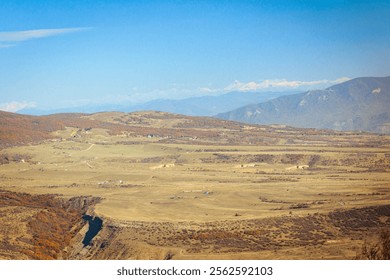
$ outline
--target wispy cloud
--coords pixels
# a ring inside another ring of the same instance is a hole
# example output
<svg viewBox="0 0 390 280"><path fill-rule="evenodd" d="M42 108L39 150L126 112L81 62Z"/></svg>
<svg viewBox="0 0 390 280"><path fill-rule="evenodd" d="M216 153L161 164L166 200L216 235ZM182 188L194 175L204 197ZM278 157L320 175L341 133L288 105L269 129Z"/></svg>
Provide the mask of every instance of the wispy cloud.
<svg viewBox="0 0 390 280"><path fill-rule="evenodd" d="M194 88L190 88L185 85L175 84L170 87L163 89L145 89L133 88L133 91L127 95L124 99L117 96L113 99L117 101L121 100L135 104L149 101L157 99L180 99L199 96L210 95L219 95L230 92L237 91L241 92L268 91L287 91L291 90L298 91L303 91L315 89L322 89L329 86L350 80L350 78L344 77L333 80L327 80L327 79L311 81L290 81L286 79L269 79L258 82L241 82L236 80L231 84L225 87L215 87L209 86Z"/></svg>
<svg viewBox="0 0 390 280"><path fill-rule="evenodd" d="M198 89L200 90L199 91L202 93L212 94L213 93L221 92L221 90L219 89L215 89L208 87L202 87Z"/></svg>
<svg viewBox="0 0 390 280"><path fill-rule="evenodd" d="M11 101L13 102L4 103L0 104L0 110L10 112L16 112L26 108L32 108L36 107L36 106L35 102L23 102Z"/></svg>
<svg viewBox="0 0 390 280"><path fill-rule="evenodd" d="M0 48L7 48L15 46L14 44L6 44L0 43Z"/></svg>
<svg viewBox="0 0 390 280"><path fill-rule="evenodd" d="M55 109L62 108L81 107L87 105L95 105L120 104L135 105L159 99L180 99L209 95L215 96L234 91L247 92L287 91L291 90L298 91L304 91L314 89L321 89L336 84L350 80L350 78L343 77L333 80L297 81L291 81L284 79L270 79L259 82L249 82L245 83L236 81L225 87L215 87L208 85L204 87L193 88L183 84L171 84L165 88L151 88L135 87L131 88L128 93L108 94L99 98L95 97L92 99L73 99L61 101L61 107L54 107ZM7 105L9 111L16 111L22 109L17 107L18 104L8 103L10 104L0 104L0 111ZM30 103L21 103L18 105L27 105ZM31 102L30 105L36 105Z"/></svg>
<svg viewBox="0 0 390 280"><path fill-rule="evenodd" d="M0 48L3 48L15 46L14 42L15 43L35 39L48 37L57 36L62 34L79 32L84 31L91 29L92 28L64 28L60 29L40 29L20 31L0 32Z"/></svg>
<svg viewBox="0 0 390 280"><path fill-rule="evenodd" d="M350 78L344 77L334 80L328 80L302 81L289 81L285 79L280 79L266 80L259 82L249 82L245 83L236 80L231 84L224 88L224 91L254 91L272 89L296 89L304 87L319 86L325 86L339 83L344 82L350 80Z"/></svg>

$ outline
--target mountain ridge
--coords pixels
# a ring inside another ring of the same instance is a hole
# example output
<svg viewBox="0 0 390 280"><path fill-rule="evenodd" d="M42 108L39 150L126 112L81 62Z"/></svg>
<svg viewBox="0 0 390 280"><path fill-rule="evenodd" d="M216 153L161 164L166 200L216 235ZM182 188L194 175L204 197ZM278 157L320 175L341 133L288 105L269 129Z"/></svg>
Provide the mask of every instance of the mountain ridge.
<svg viewBox="0 0 390 280"><path fill-rule="evenodd" d="M256 104L242 107L228 112L216 115L217 118L255 124L283 124L296 127L339 130L343 131L350 130L359 130L390 134L390 76L388 77L366 77L353 79L330 87L324 90L313 90L302 93L279 97L266 102Z"/></svg>
<svg viewBox="0 0 390 280"><path fill-rule="evenodd" d="M45 115L68 112L92 113L110 111L132 112L141 111L161 111L178 114L182 114L192 116L211 116L237 108L245 105L254 104L272 99L279 96L297 93L297 91L263 92L240 92L234 91L219 95L209 95L179 99L156 99L146 102L138 104L113 104L91 105L76 107L48 110L42 110L38 108L27 108L16 112L21 114L38 115Z"/></svg>

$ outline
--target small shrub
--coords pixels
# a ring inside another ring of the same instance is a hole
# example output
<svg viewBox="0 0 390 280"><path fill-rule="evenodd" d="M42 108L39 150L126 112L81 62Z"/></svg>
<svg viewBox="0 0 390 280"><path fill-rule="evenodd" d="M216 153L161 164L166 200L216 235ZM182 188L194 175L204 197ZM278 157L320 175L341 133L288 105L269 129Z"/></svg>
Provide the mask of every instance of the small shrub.
<svg viewBox="0 0 390 280"><path fill-rule="evenodd" d="M390 231L389 229L385 229L380 233L379 237L379 241L372 243L365 241L362 247L361 254L356 258L358 259L379 260L390 260Z"/></svg>

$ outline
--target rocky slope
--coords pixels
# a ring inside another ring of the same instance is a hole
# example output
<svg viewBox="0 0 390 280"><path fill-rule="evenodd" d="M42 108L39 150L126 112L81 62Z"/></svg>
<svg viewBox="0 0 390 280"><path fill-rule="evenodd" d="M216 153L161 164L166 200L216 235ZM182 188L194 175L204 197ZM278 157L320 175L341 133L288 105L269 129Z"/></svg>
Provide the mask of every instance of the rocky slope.
<svg viewBox="0 0 390 280"><path fill-rule="evenodd" d="M222 119L239 121L254 124L283 124L297 127L342 130L356 130L369 131L381 133L390 133L390 77L382 78L357 78L328 88L324 90L309 91L304 93L280 97L267 102L243 107L229 112L217 115L217 117Z"/></svg>

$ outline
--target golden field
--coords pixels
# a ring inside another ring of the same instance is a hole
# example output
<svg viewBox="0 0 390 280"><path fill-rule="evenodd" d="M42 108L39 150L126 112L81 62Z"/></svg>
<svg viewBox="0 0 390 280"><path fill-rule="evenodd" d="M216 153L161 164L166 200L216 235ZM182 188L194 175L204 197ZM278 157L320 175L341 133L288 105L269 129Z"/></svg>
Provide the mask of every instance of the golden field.
<svg viewBox="0 0 390 280"><path fill-rule="evenodd" d="M205 118L198 118L152 112L130 113L105 113L81 116L88 125L70 126L50 132L50 139L24 145L4 147L0 152L5 162L0 167L0 212L0 238L6 241L0 249L0 258L16 259L33 258L106 259L350 259L361 257L362 245L374 243L381 232L390 227L390 137L376 134L295 129L283 126L253 126ZM63 223L55 231L70 233L66 240L58 241L51 254L33 256L41 231L31 231L37 223L39 213L46 213L45 223ZM81 217L82 213L103 219L103 227L88 246L82 246L81 241L89 226ZM33 204L34 197L56 202ZM115 129L109 126L96 125L97 121L115 125Z"/></svg>

